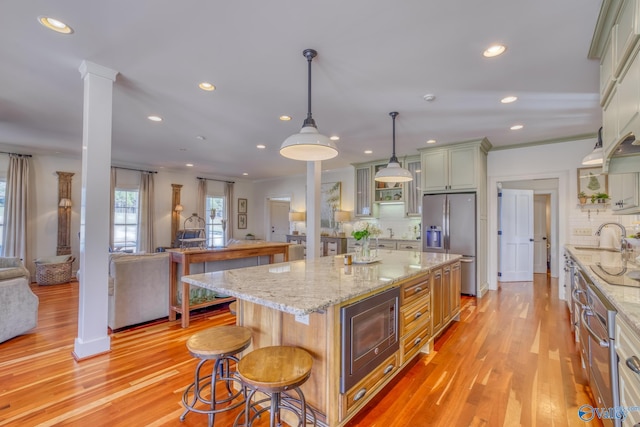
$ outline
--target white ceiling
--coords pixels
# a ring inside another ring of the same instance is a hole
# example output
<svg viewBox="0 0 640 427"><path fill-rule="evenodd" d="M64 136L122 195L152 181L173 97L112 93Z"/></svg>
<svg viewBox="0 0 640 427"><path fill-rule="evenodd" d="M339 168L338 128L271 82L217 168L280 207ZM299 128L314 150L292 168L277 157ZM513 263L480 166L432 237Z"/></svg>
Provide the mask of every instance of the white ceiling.
<svg viewBox="0 0 640 427"><path fill-rule="evenodd" d="M82 136L83 85L78 68L84 59L119 72L114 86L112 161L114 165L179 170L192 162L196 171L211 177L241 177L245 171L252 180L305 172L306 164L281 157L277 151L284 138L299 131L307 111L307 63L301 52L308 47L319 51L312 64L312 112L321 133L340 136L338 158L323 162L324 169L340 168L354 162L387 158L391 155L392 125L388 112L399 111L396 123L397 156L412 155L432 137L438 145L487 137L495 148L579 136L593 137L600 125L598 61L587 57L600 6L601 0L523 0L447 1L425 0L386 1L374 0L237 0L134 0L3 0L0 11L0 150L31 154L52 153L80 155ZM63 21L74 29L73 35L61 35L42 27L36 19L43 14ZM495 41L508 45L507 53L492 59L483 58L482 51ZM212 93L199 90L197 84L208 80L218 88ZM519 101L508 105L499 103L505 95L518 95ZM164 117L160 124L145 119L153 113ZM437 95L431 104L422 98L427 92ZM294 117L289 123L277 120L282 113ZM521 131L510 131L513 124L524 124ZM268 147L262 151L255 148L260 142Z"/></svg>

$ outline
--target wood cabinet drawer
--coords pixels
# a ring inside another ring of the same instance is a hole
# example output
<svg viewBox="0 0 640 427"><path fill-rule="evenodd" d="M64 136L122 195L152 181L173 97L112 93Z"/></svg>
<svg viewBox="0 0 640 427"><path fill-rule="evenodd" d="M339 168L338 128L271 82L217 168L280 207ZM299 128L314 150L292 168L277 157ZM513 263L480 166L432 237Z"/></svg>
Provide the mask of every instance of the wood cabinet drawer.
<svg viewBox="0 0 640 427"><path fill-rule="evenodd" d="M401 290L401 307L410 304L420 298L430 294L429 279L430 275L424 275L411 280L403 284Z"/></svg>
<svg viewBox="0 0 640 427"><path fill-rule="evenodd" d="M430 309L430 300L429 296L427 296L417 300L415 303L401 307L400 326L400 336L404 336L414 328L419 323L426 318L430 318L431 314Z"/></svg>
<svg viewBox="0 0 640 427"><path fill-rule="evenodd" d="M431 336L431 323L429 318L424 318L418 325L414 325L415 329L400 340L400 356L401 364L404 364L416 355L421 348L428 343L428 341Z"/></svg>
<svg viewBox="0 0 640 427"><path fill-rule="evenodd" d="M420 242L412 243L400 243L400 241L397 245L397 249L399 250L414 251L421 251L422 249L421 244Z"/></svg>
<svg viewBox="0 0 640 427"><path fill-rule="evenodd" d="M341 395L342 401L342 418L354 409L370 399L367 399L373 395L377 388L398 369L398 353L396 352L382 363L369 374L346 393Z"/></svg>

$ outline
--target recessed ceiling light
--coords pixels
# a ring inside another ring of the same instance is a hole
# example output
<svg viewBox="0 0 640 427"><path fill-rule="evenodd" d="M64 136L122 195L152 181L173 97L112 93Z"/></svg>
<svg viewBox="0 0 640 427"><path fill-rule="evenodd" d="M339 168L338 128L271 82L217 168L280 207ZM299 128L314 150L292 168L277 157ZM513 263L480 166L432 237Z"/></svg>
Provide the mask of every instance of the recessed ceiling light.
<svg viewBox="0 0 640 427"><path fill-rule="evenodd" d="M61 21L56 19L44 16L39 16L38 19L41 25L45 26L47 28L62 34L69 34L73 33L73 29Z"/></svg>
<svg viewBox="0 0 640 427"><path fill-rule="evenodd" d="M192 167L195 166L191 163L187 163L186 166L188 167Z"/></svg>
<svg viewBox="0 0 640 427"><path fill-rule="evenodd" d="M196 139L204 141L205 139L206 141L206 137L205 137L201 135L198 135L197 134Z"/></svg>
<svg viewBox="0 0 640 427"><path fill-rule="evenodd" d="M506 51L506 46L499 44L495 44L497 45L493 45L488 48L483 52L483 56L490 58L491 57L495 57L500 55Z"/></svg>
<svg viewBox="0 0 640 427"><path fill-rule="evenodd" d="M282 115L278 118L282 121L290 121L292 119L291 116L286 115Z"/></svg>
<svg viewBox="0 0 640 427"><path fill-rule="evenodd" d="M256 147L259 149L265 149L266 147L266 145L262 144L258 144Z"/></svg>
<svg viewBox="0 0 640 427"><path fill-rule="evenodd" d="M250 175L246 172L243 172L242 174L243 176L247 176Z"/></svg>
<svg viewBox="0 0 640 427"><path fill-rule="evenodd" d="M430 139L425 142L428 144L435 144L436 142L436 140L434 139Z"/></svg>
<svg viewBox="0 0 640 427"><path fill-rule="evenodd" d="M509 96L502 98L500 102L504 104L506 104L514 102L518 99L517 96Z"/></svg>
<svg viewBox="0 0 640 427"><path fill-rule="evenodd" d="M335 141L337 141L341 138L339 137L340 136L334 135L330 137L330 140Z"/></svg>
<svg viewBox="0 0 640 427"><path fill-rule="evenodd" d="M149 117L148 115L148 119L155 122L161 122L162 120L162 118L158 116L154 115L150 115Z"/></svg>
<svg viewBox="0 0 640 427"><path fill-rule="evenodd" d="M522 125L518 124L520 125L515 125L510 127L511 130L519 130L523 128L523 125Z"/></svg>
<svg viewBox="0 0 640 427"><path fill-rule="evenodd" d="M425 94L423 97L424 100L428 102L431 102L435 100L436 98L437 97L433 94Z"/></svg>
<svg viewBox="0 0 640 427"><path fill-rule="evenodd" d="M374 152L371 150L365 150L364 153L367 154L371 154Z"/></svg>
<svg viewBox="0 0 640 427"><path fill-rule="evenodd" d="M213 91L216 89L214 85L208 82L202 82L198 85L199 87L199 88L205 91Z"/></svg>

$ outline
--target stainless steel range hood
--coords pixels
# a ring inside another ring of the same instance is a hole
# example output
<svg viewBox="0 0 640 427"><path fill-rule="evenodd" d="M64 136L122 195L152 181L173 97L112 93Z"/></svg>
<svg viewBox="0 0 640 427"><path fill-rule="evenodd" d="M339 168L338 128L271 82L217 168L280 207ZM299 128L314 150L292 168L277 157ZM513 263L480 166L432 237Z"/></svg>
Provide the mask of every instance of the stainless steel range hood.
<svg viewBox="0 0 640 427"><path fill-rule="evenodd" d="M608 157L604 159L603 168L603 172L611 174L635 172L640 172L640 140L638 140L634 134L628 134L620 141L616 147L610 152Z"/></svg>

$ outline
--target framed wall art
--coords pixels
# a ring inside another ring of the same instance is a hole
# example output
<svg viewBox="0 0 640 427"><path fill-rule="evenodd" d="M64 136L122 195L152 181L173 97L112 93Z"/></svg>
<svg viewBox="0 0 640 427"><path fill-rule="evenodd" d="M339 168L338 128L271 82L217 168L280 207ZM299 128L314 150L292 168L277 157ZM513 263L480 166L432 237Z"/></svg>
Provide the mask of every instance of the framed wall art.
<svg viewBox="0 0 640 427"><path fill-rule="evenodd" d="M247 215L246 213L244 214L238 214L238 229L246 229L247 227Z"/></svg>
<svg viewBox="0 0 640 427"><path fill-rule="evenodd" d="M603 174L601 167L590 167L586 168L577 168L577 184L578 193L579 195L582 191L588 198L595 194L602 193L608 193L608 182L607 175Z"/></svg>
<svg viewBox="0 0 640 427"><path fill-rule="evenodd" d="M245 198L238 198L238 213L240 214L244 213L245 215L247 212L247 199Z"/></svg>

